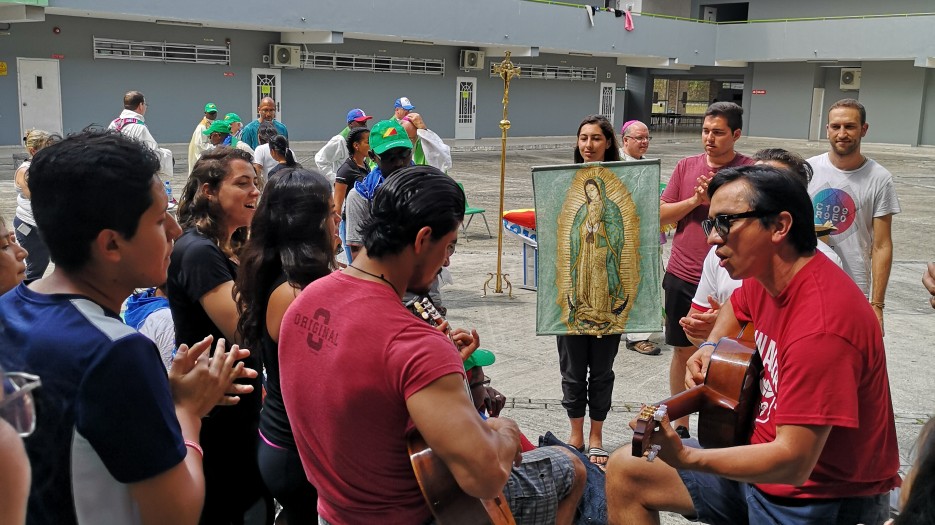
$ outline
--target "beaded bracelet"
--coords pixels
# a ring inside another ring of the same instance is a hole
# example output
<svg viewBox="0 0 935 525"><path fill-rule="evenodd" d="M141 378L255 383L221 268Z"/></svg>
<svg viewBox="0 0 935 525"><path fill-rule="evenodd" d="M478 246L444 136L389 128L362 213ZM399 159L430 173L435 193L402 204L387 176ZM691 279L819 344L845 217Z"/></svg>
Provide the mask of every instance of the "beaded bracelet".
<svg viewBox="0 0 935 525"><path fill-rule="evenodd" d="M873 307L876 307L882 310L885 306L885 302L870 301L870 305Z"/></svg>
<svg viewBox="0 0 935 525"><path fill-rule="evenodd" d="M204 454L202 447L196 442L191 440L184 440L185 446L194 450L200 455L203 460Z"/></svg>

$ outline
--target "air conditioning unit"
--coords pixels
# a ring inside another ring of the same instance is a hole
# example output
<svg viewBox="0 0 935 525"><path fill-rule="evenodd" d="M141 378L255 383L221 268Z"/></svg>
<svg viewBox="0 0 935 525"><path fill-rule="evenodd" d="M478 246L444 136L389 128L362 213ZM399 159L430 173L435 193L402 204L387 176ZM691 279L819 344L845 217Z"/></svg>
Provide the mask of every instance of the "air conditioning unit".
<svg viewBox="0 0 935 525"><path fill-rule="evenodd" d="M840 90L844 91L859 90L861 81L861 68L842 68L840 76Z"/></svg>
<svg viewBox="0 0 935 525"><path fill-rule="evenodd" d="M301 56L300 47L296 45L291 45L276 44L271 45L270 56L270 66L280 68L298 68L301 64Z"/></svg>
<svg viewBox="0 0 935 525"><path fill-rule="evenodd" d="M460 61L460 65L461 69L470 70L484 69L485 55L484 51L470 50L465 49L461 50Z"/></svg>

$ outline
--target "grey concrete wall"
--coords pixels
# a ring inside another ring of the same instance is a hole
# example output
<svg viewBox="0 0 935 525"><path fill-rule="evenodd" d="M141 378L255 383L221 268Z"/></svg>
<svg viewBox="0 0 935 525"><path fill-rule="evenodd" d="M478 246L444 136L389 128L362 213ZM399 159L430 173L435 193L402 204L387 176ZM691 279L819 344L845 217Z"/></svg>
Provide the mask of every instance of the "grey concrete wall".
<svg viewBox="0 0 935 525"><path fill-rule="evenodd" d="M245 121L256 116L251 101L252 85L251 68L266 67L261 60L269 45L280 41L278 33L183 27L71 17L49 16L45 23L15 24L0 51L0 60L12 65L8 75L0 78L0 145L20 143L16 65L16 57L49 58L53 53L66 55L60 62L65 133L79 130L91 123L107 124L121 112L123 93L133 89L143 91L151 105L145 119L158 142L187 142L207 100L216 103L222 113L237 112ZM487 69L465 72L458 70L459 46L423 46L377 41L347 40L345 44L309 46L309 50L446 59L445 76L292 69L282 69L281 98L283 118L294 140L326 140L343 127L348 108L361 107L378 120L390 117L394 99L408 95L431 128L443 137L454 137L457 76L472 76L478 79L477 138L500 136L502 79L490 77ZM511 136L571 135L583 116L598 111L600 82L614 82L624 87L626 67L616 65L615 59L543 54L539 57L516 57L513 62L594 67L598 69L598 82L569 81L521 78L511 83ZM223 66L92 59L92 36L171 42L223 44L225 38L231 38L232 65ZM622 92L618 92L616 124L622 123L625 102ZM53 36L52 27L61 27L61 34ZM487 62L503 60L492 56Z"/></svg>
<svg viewBox="0 0 935 525"><path fill-rule="evenodd" d="M919 139L926 69L914 67L911 62L864 62L862 68L862 76L859 100L867 109L867 120L870 125L865 141L878 142L918 145Z"/></svg>
<svg viewBox="0 0 935 525"><path fill-rule="evenodd" d="M254 9L246 2L234 1L220 10L215 2L192 2L188 0L163 0L159 2L127 2L123 0L50 0L49 13L134 19L153 22L157 19L195 21L220 27L286 31L341 31L346 38L373 38L387 40L415 39L450 45L539 47L543 52L578 52L676 58L681 65L714 65L716 60L737 60L746 61L827 59L886 60L935 56L935 40L930 38L935 16L883 19L716 25L640 16L634 32L623 31L623 19L606 12L598 12L592 27L583 8L513 0L481 0L435 3L424 0L309 2L305 0L281 0L274 9ZM846 11L833 2L759 0L750 4L751 18L796 17L906 11L934 10L930 0L906 0L874 4L869 0L850 1ZM405 24L391 24L387 22L398 19L400 11L409 14ZM856 35L845 47L840 45L841 35Z"/></svg>
<svg viewBox="0 0 935 525"><path fill-rule="evenodd" d="M255 9L251 4L238 0L220 6L215 2L193 2L189 0L161 0L157 2L128 2L124 0L51 0L50 12L99 16L118 16L149 21L159 19L196 21L222 27L287 31L342 31L346 39L364 36L386 40L414 39L448 44L469 43L474 46L538 46L543 52L571 50L595 54L618 53L638 56L677 57L681 64L714 64L715 25L647 17L638 18L636 31L628 32L623 29L625 19L606 12L598 12L592 28L583 8L530 2L519 0L472 0L468 2L433 2L429 0L394 0L390 2L374 2L370 0L346 0L339 2L296 0L279 0L274 9ZM405 23L393 23L400 19L400 13L406 13Z"/></svg>
<svg viewBox="0 0 935 525"><path fill-rule="evenodd" d="M875 60L912 59L935 56L935 40L931 36L935 20L934 16L892 18L828 20L717 25L717 47L715 54L718 60L736 60L754 62L773 60ZM841 45L842 40L848 41L846 46ZM790 10L788 16L793 16L795 11Z"/></svg>
<svg viewBox="0 0 935 525"><path fill-rule="evenodd" d="M105 21L82 18L49 16L44 23L13 24L10 36L4 36L0 59L11 66L8 75L0 78L0 144L8 145L20 143L16 63L16 57L48 58L55 54L65 55L60 61L63 121L65 133L77 131L90 124L107 124L120 113L124 93L130 90L141 90L151 104L145 121L158 142L188 142L207 101L214 101L223 112L235 111L245 118L255 113L255 108L251 108L250 67L258 67L260 60L256 52L246 53L247 49L262 49L279 34L203 28L197 30L151 24ZM227 37L232 38L232 62L231 66L213 65L169 64L152 62L92 59L92 35L100 37L191 43L205 43L205 39L213 39L212 44L222 44ZM52 27L60 27L62 33L53 35ZM225 72L233 72L235 77L224 77Z"/></svg>
<svg viewBox="0 0 935 525"><path fill-rule="evenodd" d="M786 138L807 138L815 70L814 64L789 63L760 63L754 65L752 85L745 86L745 94L753 90L766 90L766 95L751 95L748 103L745 98L745 114L748 118L746 134L754 136Z"/></svg>
<svg viewBox="0 0 935 525"><path fill-rule="evenodd" d="M646 13L660 14L672 16L686 17L687 18L693 16L691 0L643 0L642 5L642 11Z"/></svg>
<svg viewBox="0 0 935 525"><path fill-rule="evenodd" d="M924 13L935 12L935 8L931 0L889 0L885 1L875 0L847 0L847 2L836 2L805 0L784 0L780 2L773 0L751 0L749 16L751 20L760 19L793 18L859 15L915 13Z"/></svg>
<svg viewBox="0 0 935 525"><path fill-rule="evenodd" d="M836 2L804 0L692 0L691 12L693 17L699 16L700 5L741 3L749 3L749 20L755 20L858 15L935 12L935 8L930 0L888 0L884 2L877 0L849 0L845 2Z"/></svg>
<svg viewBox="0 0 935 525"><path fill-rule="evenodd" d="M924 100L922 116L922 129L920 135L920 144L929 145L935 145L935 70L929 68L926 72L926 80Z"/></svg>
<svg viewBox="0 0 935 525"><path fill-rule="evenodd" d="M846 98L860 99L860 94L859 90L855 91L849 90L844 92L840 88L840 82L841 68L837 67L819 67L819 74L820 78L818 87L824 87L824 94L822 118L821 122L822 126L821 138L827 138L825 127L828 122L828 113L830 106L839 100Z"/></svg>

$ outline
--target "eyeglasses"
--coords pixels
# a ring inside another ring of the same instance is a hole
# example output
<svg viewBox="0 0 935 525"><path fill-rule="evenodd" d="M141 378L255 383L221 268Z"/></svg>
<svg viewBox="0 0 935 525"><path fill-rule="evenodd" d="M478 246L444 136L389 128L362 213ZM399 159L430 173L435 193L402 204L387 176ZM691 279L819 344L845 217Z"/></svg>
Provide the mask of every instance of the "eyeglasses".
<svg viewBox="0 0 935 525"><path fill-rule="evenodd" d="M491 378L487 377L489 376L484 375L484 379L481 381L469 384L469 387L472 389L479 386L488 386L491 382Z"/></svg>
<svg viewBox="0 0 935 525"><path fill-rule="evenodd" d="M642 142L649 142L652 140L652 136L638 137L630 136L626 136L623 138L629 138L635 141Z"/></svg>
<svg viewBox="0 0 935 525"><path fill-rule="evenodd" d="M40 378L34 375L20 372L4 373L3 380L3 396L0 402L0 416L10 424L21 437L27 437L35 430L36 420L35 406L32 391L41 385Z"/></svg>
<svg viewBox="0 0 935 525"><path fill-rule="evenodd" d="M725 214L717 215L713 218L709 218L702 221L701 226L706 237L710 235L713 228L722 240L726 241L731 228L732 222L739 219L753 217L760 218L775 214L775 212L754 210L736 214Z"/></svg>

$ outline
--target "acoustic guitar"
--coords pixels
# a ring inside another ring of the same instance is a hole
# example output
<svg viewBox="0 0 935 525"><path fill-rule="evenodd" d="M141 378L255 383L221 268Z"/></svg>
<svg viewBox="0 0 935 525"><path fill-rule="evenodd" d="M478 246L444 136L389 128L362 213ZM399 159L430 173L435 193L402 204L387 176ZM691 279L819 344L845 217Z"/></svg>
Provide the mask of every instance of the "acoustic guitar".
<svg viewBox="0 0 935 525"><path fill-rule="evenodd" d="M664 414L668 414L671 420L699 412L698 439L703 448L721 448L749 443L759 399L759 381L762 363L757 351L733 339L724 337L718 342L711 357L704 383L673 396L657 404L644 406L637 419L632 445L632 455L639 458L648 453L648 458L652 460L658 452L658 445L650 445L652 434L658 428Z"/></svg>
<svg viewBox="0 0 935 525"><path fill-rule="evenodd" d="M451 472L441 459L431 449L418 431L413 430L407 439L408 451L415 476L428 506L439 525L515 525L515 521L503 493L492 499L478 499L467 494L460 488ZM428 297L415 299L405 304L412 312L433 326L438 326L445 321Z"/></svg>

